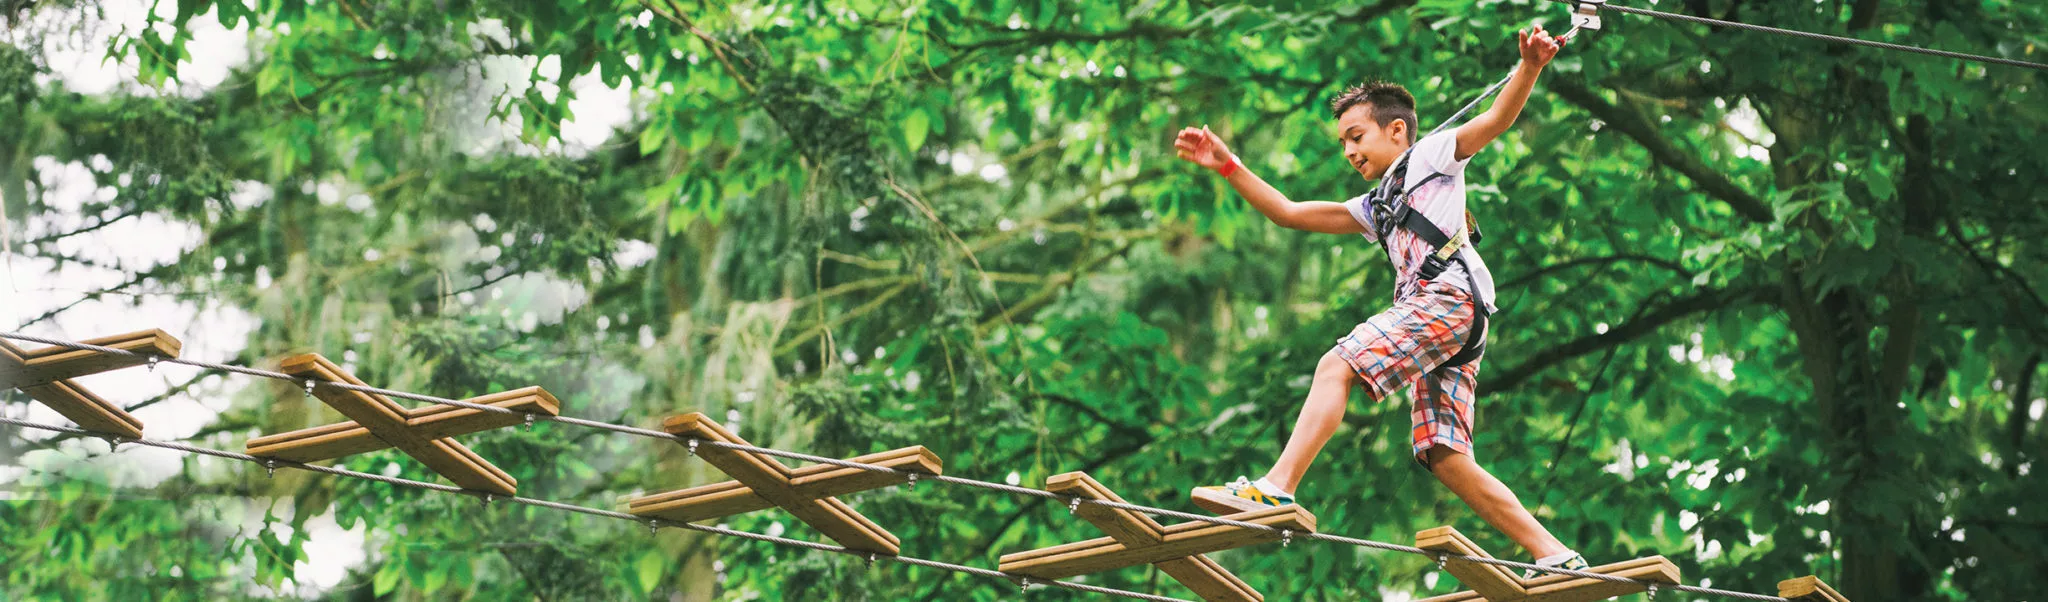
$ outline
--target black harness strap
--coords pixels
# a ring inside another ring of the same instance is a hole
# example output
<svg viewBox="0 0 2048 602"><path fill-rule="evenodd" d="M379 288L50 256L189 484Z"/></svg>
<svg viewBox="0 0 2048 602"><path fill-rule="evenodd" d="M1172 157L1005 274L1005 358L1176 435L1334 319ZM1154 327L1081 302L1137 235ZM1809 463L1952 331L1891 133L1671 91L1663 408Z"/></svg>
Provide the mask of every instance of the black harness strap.
<svg viewBox="0 0 2048 602"><path fill-rule="evenodd" d="M1446 174L1432 173L1411 187L1405 185L1408 153L1404 152L1368 199L1373 206L1375 232L1393 264L1399 265L1390 244L1390 236L1396 228L1406 230L1429 245L1431 250L1417 270L1418 280L1434 280L1454 262L1464 267L1469 293L1474 305L1474 319L1466 344L1438 367L1459 367L1476 359L1484 353L1488 311L1487 304L1476 281L1475 272L1465 258L1465 247L1479 240L1478 231L1467 213L1468 231L1455 239L1446 234L1408 202L1411 192Z"/></svg>

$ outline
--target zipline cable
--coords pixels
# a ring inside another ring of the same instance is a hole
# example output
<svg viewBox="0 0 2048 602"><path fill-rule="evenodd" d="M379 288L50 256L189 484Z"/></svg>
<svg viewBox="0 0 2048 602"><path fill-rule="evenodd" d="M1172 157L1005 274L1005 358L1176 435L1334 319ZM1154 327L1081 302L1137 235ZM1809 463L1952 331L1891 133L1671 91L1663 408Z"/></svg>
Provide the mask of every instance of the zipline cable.
<svg viewBox="0 0 2048 602"><path fill-rule="evenodd" d="M168 441L130 438L78 428L45 424L0 417L0 423L19 427L103 438L114 444L134 444L254 463L269 469L291 468L432 491L477 497L487 503L501 501L629 521L654 528L673 527L854 556L868 561L883 560L1007 580L1024 586L1045 585L1128 598L1164 602L1191 602L1181 599L1071 582L1035 578L982 568L902 556L891 556L850 549L846 547L761 534L721 527L675 522L548 500L488 493L451 486L344 469L271 459Z"/></svg>
<svg viewBox="0 0 2048 602"><path fill-rule="evenodd" d="M1772 27L1676 13L1672 13L1620 5L1602 1L1572 0L1550 0L1554 2L1576 7L1594 6L1600 9L1642 16L1794 37L1961 60L1995 64L2044 71L2048 71L2048 64L1943 50Z"/></svg>
<svg viewBox="0 0 2048 602"><path fill-rule="evenodd" d="M505 408L400 391L338 382L303 379L279 372L196 360L156 356L159 363L173 363L282 380L300 385L330 387L507 414L527 414L537 421L551 421L687 444L691 443L899 476L911 485L926 480L1054 500L1066 504L1091 504L1154 515L1277 533L1287 539L1296 538L1319 540L1361 547L1421 555L1436 560L1457 560L1553 574L1561 574L1612 582L1622 582L1673 590L1768 602L1789 602L1785 598L1721 589L1664 583L1487 557L1446 554L1409 546L1323 533L1295 533L1279 527L1127 503L1077 497L1001 483L907 471L884 466L761 447L673 435L666 432L576 418L521 412ZM68 348L139 357L153 356L121 349L16 333L0 333L0 338L28 341ZM464 491L447 485L434 486Z"/></svg>

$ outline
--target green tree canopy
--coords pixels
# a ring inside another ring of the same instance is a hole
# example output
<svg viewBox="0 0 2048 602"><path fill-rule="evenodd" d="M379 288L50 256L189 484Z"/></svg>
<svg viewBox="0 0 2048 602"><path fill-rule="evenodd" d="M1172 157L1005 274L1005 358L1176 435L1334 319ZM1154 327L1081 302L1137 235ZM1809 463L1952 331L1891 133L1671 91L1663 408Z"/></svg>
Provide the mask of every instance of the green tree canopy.
<svg viewBox="0 0 2048 602"><path fill-rule="evenodd" d="M140 316L223 359L258 366L304 350L346 359L366 382L457 398L538 383L562 397L565 415L644 425L690 410L725 417L754 443L835 457L924 444L955 474L1036 486L1052 474L1084 469L1134 502L1175 506L1189 488L1264 469L1284 441L1318 354L1385 303L1391 269L1367 242L1273 228L1211 174L1173 159L1172 131L1207 124L1254 170L1299 200L1349 198L1367 187L1340 158L1323 100L1368 77L1407 84L1429 128L1512 66L1515 29L1565 20L1562 6L1537 0L1308 2L923 0L476 2L463 0L179 0L137 10L64 2L0 2L0 183L15 276L68 285L8 291L24 332L85 338L112 316ZM2048 526L2042 506L2042 351L2048 340L2048 159L2030 150L2048 122L2039 72L1612 15L1555 60L1514 130L1476 157L1467 176L1502 305L1481 375L1478 460L1513 486L1561 538L1597 561L1663 553L1694 583L1765 592L1781 578L1817 573L1855 600L2018 599L2040 592ZM145 484L122 478L100 443L22 433L0 438L4 591L16 599L246 598L282 593L338 599L1009 599L1002 582L693 535L649 536L631 525L337 480L190 458ZM1325 531L1392 542L1451 523L1503 556L1512 549L1408 459L1405 401L1356 405L1301 490ZM2048 4L2007 0L1924 3L1685 0L1659 10L2034 61L2048 59ZM607 507L623 496L723 479L674 445L550 425L466 438L537 497ZM916 556L991 567L999 554L1097 535L1058 505L957 487L873 491L852 500ZM1299 543L1216 556L1273 600L1395 599L1456 589L1422 558ZM183 440L229 450L253 436L334 421L334 413L283 384L164 369L164 394L127 405L217 414ZM331 588L308 586L309 534L327 520L362 534L366 554ZM346 468L434 480L432 472L392 451L346 458ZM1186 596L1153 569L1090 576L1091 584ZM83 92L64 78L81 46L121 84ZM769 511L731 519L732 527L815 539L800 523ZM34 402L9 391L0 407L13 416ZM221 43L249 49L245 62L216 55ZM204 65L229 67L218 84L199 81ZM166 245L162 258L120 252Z"/></svg>

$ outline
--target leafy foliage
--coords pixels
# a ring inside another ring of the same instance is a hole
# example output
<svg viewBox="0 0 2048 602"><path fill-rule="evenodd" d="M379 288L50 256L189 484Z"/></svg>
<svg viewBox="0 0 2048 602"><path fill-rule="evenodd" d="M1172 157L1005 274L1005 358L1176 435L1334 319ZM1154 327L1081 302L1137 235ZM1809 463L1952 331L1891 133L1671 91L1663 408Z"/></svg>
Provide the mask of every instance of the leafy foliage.
<svg viewBox="0 0 2048 602"><path fill-rule="evenodd" d="M1300 199L1349 197L1366 188L1335 155L1321 99L1368 76L1408 84L1429 127L1511 66L1514 29L1563 15L1551 2L1435 0L1077 3L1002 0L478 3L464 0L190 1L165 4L106 49L147 87L84 95L64 89L27 26L0 53L0 193L22 258L121 274L96 300L154 287L248 316L247 363L307 350L344 354L367 382L457 397L539 383L563 398L567 415L644 424L687 410L719 415L754 443L838 456L923 444L947 460L947 473L1036 485L1052 474L1085 469L1132 501L1175 506L1188 488L1263 469L1282 444L1318 353L1383 303L1389 273L1377 248L1271 227L1209 174L1173 161L1169 132L1204 123L1230 140L1246 165ZM2038 475L2048 253L2048 159L2028 151L2048 123L2039 73L1616 16L1553 62L1514 130L1474 160L1468 174L1503 306L1483 370L1478 454L1566 541L1597 560L1664 553L1693 581L1754 592L1814 572L1856 599L2019 599L2041 590L2028 559L2048 556ZM636 526L351 481L256 473L196 459L149 488L122 486L49 454L100 455L96 443L4 437L0 452L35 499L0 501L6 593L16 599L239 598L295 591L315 516L367 533L369 559L321 597L341 599L999 599L1009 587L969 577L686 534L650 538ZM1454 523L1502 556L1512 549L1408 459L1405 400L1356 405L1301 491L1328 531L1397 542L1428 526ZM1950 4L1663 2L1661 10L2041 61L2048 6L2005 0ZM723 478L673 446L546 425L465 438L538 497L592 505ZM1001 553L1096 535L1051 503L931 486L849 496L917 556L990 567ZM1346 600L1451 591L1421 558L1301 545L1225 553L1217 558L1275 600ZM235 381L232 408L195 439L214 448L335 418L281 384ZM150 218L197 227L200 239L162 264L108 266L78 248L106 223ZM248 32L252 57L213 88L175 87L207 22ZM570 136L599 87L627 90L634 117L597 145ZM66 205L48 175L74 163L110 194ZM401 455L383 451L341 461L357 470L437 478ZM787 516L768 511L729 519L733 528L815 538ZM1184 596L1151 569L1130 569L1088 582ZM59 3L35 11L101 13Z"/></svg>

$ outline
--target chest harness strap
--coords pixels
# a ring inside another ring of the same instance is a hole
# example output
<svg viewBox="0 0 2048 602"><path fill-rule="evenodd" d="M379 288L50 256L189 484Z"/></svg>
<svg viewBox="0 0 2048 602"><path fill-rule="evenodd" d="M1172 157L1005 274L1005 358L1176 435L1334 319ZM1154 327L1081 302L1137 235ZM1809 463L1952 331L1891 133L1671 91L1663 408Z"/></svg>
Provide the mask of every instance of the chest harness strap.
<svg viewBox="0 0 2048 602"><path fill-rule="evenodd" d="M1446 174L1432 173L1411 187L1406 185L1407 166L1410 156L1405 151L1389 170L1368 198L1375 233L1398 270L1399 263L1390 244L1391 236L1397 228L1406 230L1430 246L1431 250L1417 270L1418 281L1434 280L1454 262L1463 266L1470 296L1474 304L1474 320L1466 342L1456 354L1446 360L1440 367L1459 367L1476 359L1484 353L1486 328L1489 314L1487 300L1482 297L1474 271L1462 251L1467 247L1480 241L1482 236L1468 212L1465 226L1452 235L1447 235L1419 211L1415 211L1409 200L1411 192Z"/></svg>

